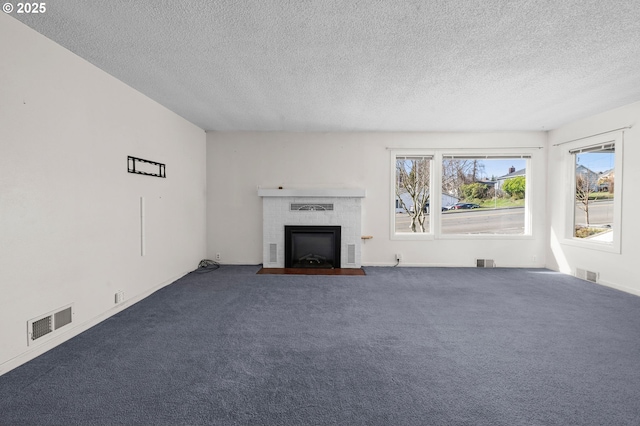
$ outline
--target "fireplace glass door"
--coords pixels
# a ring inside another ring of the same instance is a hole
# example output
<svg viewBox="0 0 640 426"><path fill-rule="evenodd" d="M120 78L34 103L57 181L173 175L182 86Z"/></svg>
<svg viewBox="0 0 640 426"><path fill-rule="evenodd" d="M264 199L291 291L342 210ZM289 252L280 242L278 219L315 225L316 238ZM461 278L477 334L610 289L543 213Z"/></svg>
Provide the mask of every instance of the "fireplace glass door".
<svg viewBox="0 0 640 426"><path fill-rule="evenodd" d="M285 267L290 268L340 268L340 226L285 226Z"/></svg>

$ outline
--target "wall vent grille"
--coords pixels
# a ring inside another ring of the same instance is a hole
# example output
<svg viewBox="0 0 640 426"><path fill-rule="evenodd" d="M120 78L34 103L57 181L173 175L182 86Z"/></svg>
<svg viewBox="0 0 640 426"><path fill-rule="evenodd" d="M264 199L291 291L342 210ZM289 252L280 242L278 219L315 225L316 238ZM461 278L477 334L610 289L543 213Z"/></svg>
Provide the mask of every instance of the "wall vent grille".
<svg viewBox="0 0 640 426"><path fill-rule="evenodd" d="M578 268L576 268L576 272L575 276L578 278L595 283L598 283L599 278L599 274L598 272L590 271Z"/></svg>
<svg viewBox="0 0 640 426"><path fill-rule="evenodd" d="M355 244L348 244L347 247L347 264L356 264L355 259L356 255L355 250L356 248Z"/></svg>
<svg viewBox="0 0 640 426"><path fill-rule="evenodd" d="M55 328L56 330L72 322L72 316L71 307L62 310L54 314L54 320Z"/></svg>
<svg viewBox="0 0 640 426"><path fill-rule="evenodd" d="M292 203L290 203L290 211L334 211L334 203L318 204L293 203Z"/></svg>
<svg viewBox="0 0 640 426"><path fill-rule="evenodd" d="M273 243L270 243L269 246L269 262L272 263L277 263L277 244Z"/></svg>
<svg viewBox="0 0 640 426"><path fill-rule="evenodd" d="M53 324L51 316L47 316L31 323L31 339L35 340L48 334L53 331Z"/></svg>
<svg viewBox="0 0 640 426"><path fill-rule="evenodd" d="M72 305L70 305L54 311L37 317L28 321L27 323L28 345L33 342L46 336L51 336L56 334L55 331L71 323L73 315L72 309Z"/></svg>
<svg viewBox="0 0 640 426"><path fill-rule="evenodd" d="M476 259L476 266L479 268L494 268L496 267L495 262L493 259Z"/></svg>

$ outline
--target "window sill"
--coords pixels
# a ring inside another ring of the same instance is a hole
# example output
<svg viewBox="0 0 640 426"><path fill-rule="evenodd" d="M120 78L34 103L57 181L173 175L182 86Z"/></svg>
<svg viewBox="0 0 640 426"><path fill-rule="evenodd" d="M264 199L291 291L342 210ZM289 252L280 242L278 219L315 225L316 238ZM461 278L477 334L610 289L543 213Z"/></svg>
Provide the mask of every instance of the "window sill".
<svg viewBox="0 0 640 426"><path fill-rule="evenodd" d="M532 240L534 239L533 235L527 234L441 234L436 238L443 240L510 240Z"/></svg>
<svg viewBox="0 0 640 426"><path fill-rule="evenodd" d="M561 245L576 247L585 249L605 252L617 254L621 254L620 245L615 243L608 243L589 241L580 239L570 238L572 239L567 238L560 241Z"/></svg>
<svg viewBox="0 0 640 426"><path fill-rule="evenodd" d="M434 235L431 233L425 233L417 232L415 233L393 233L390 239L392 240L415 241L434 240Z"/></svg>
<svg viewBox="0 0 640 426"><path fill-rule="evenodd" d="M516 240L533 240L535 236L528 234L520 234L516 235L510 234L458 234L436 235L429 233L396 233L391 235L391 240L468 240Z"/></svg>

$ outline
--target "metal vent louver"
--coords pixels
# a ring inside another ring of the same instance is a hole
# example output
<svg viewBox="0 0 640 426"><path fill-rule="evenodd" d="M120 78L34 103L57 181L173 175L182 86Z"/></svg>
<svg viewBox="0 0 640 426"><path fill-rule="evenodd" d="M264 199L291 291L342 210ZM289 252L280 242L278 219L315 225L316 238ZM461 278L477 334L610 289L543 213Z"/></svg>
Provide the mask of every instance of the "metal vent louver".
<svg viewBox="0 0 640 426"><path fill-rule="evenodd" d="M350 264L355 264L355 244L348 244L347 247L347 263Z"/></svg>
<svg viewBox="0 0 640 426"><path fill-rule="evenodd" d="M578 278L595 283L598 283L599 276L599 272L590 271L578 268L577 267L575 276Z"/></svg>
<svg viewBox="0 0 640 426"><path fill-rule="evenodd" d="M334 211L334 203L317 204L293 203L290 203L290 211Z"/></svg>
<svg viewBox="0 0 640 426"><path fill-rule="evenodd" d="M31 339L35 340L52 332L53 331L52 324L52 316L47 316L31 323Z"/></svg>
<svg viewBox="0 0 640 426"><path fill-rule="evenodd" d="M495 261L492 259L476 259L476 266L479 268L494 268L495 266Z"/></svg>
<svg viewBox="0 0 640 426"><path fill-rule="evenodd" d="M277 244L273 243L270 243L269 246L269 262L272 263L277 263Z"/></svg>
<svg viewBox="0 0 640 426"><path fill-rule="evenodd" d="M73 317L72 304L59 309L37 317L28 321L27 324L27 329L28 343L30 344L35 341L46 337L48 338L42 339L47 341L49 336L53 336L57 334L56 331L72 322Z"/></svg>
<svg viewBox="0 0 640 426"><path fill-rule="evenodd" d="M55 313L54 316L54 322L55 328L56 330L72 322L72 316L71 307L69 307L65 309Z"/></svg>

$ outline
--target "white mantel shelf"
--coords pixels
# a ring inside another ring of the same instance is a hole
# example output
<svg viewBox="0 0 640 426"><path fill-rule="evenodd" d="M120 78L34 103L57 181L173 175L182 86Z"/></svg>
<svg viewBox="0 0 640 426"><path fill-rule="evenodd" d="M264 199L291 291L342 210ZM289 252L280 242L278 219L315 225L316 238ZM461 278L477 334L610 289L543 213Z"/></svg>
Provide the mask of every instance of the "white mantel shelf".
<svg viewBox="0 0 640 426"><path fill-rule="evenodd" d="M268 189L258 188L258 196L263 197L312 197L316 198L321 197L334 197L357 198L364 198L366 195L366 190L358 188L342 189L328 189L323 188L307 189Z"/></svg>

